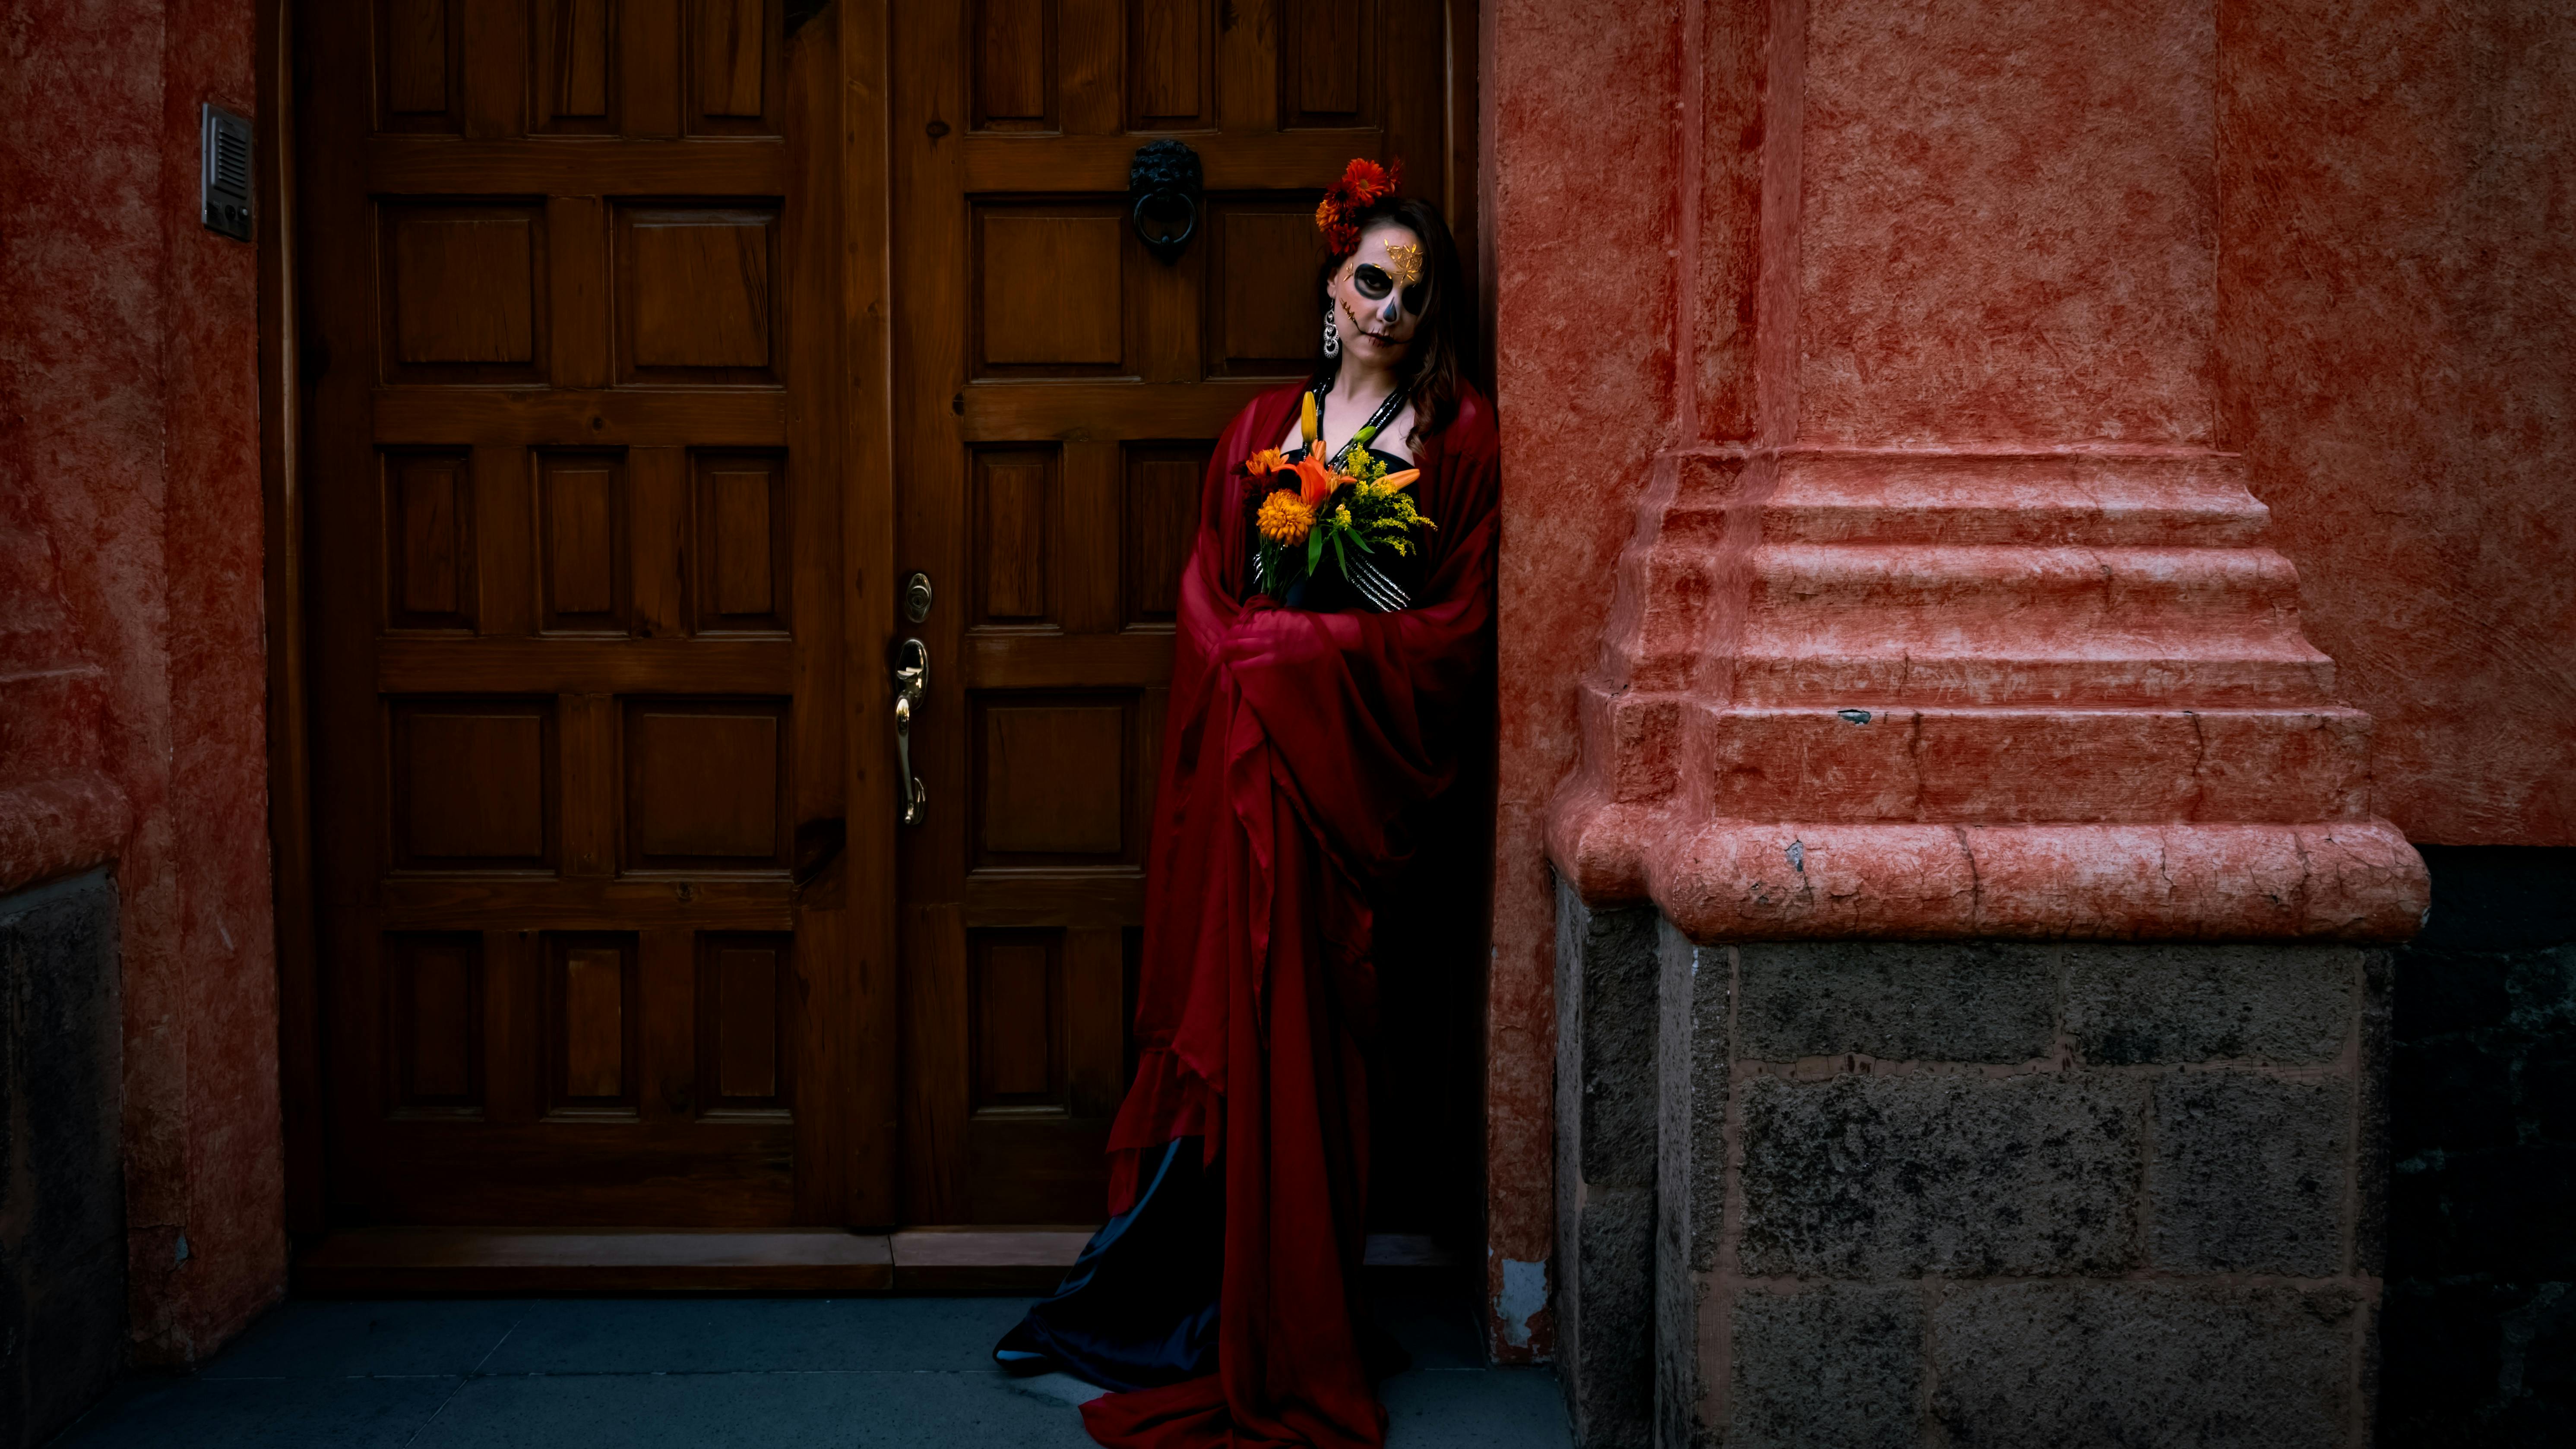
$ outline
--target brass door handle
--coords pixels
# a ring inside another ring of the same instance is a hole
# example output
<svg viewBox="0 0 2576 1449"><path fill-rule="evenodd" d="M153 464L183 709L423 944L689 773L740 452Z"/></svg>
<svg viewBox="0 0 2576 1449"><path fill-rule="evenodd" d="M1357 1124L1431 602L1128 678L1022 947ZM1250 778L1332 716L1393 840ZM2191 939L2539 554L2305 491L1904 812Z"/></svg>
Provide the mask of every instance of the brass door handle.
<svg viewBox="0 0 2576 1449"><path fill-rule="evenodd" d="M904 825L918 825L926 816L926 789L913 771L910 759L911 728L914 715L921 706L928 689L930 659L927 645L918 638L906 638L898 644L893 674L895 693L893 708L899 772L898 782L904 797L899 820Z"/></svg>

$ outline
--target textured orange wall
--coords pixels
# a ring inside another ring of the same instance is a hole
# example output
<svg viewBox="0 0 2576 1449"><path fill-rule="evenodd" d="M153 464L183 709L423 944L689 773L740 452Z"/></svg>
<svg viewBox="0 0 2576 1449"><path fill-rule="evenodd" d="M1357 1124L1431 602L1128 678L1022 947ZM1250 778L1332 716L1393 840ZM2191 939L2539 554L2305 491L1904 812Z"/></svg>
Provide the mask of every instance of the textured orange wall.
<svg viewBox="0 0 2576 1449"><path fill-rule="evenodd" d="M1552 1352L1542 1276L1552 1252L1553 914L1542 837L1546 801L1575 756L1572 686L1591 655L1636 494L1676 425L1674 242L1681 140L1674 122L1681 43L1680 4L1603 0L1496 0L1483 8L1483 185L1488 188L1494 262L1497 400L1508 449L1503 505L1507 522L1499 591L1498 857L1487 1038L1488 1282L1499 1305L1495 1350L1509 1359Z"/></svg>
<svg viewBox="0 0 2576 1449"><path fill-rule="evenodd" d="M2213 430L2213 29L2207 5L2113 0L1992 0L1960 5L1908 0L1812 0L1806 25L1796 437L1807 442L1881 445L2014 441L2208 444Z"/></svg>
<svg viewBox="0 0 2576 1449"><path fill-rule="evenodd" d="M2375 807L2418 841L2452 844L2576 844L2576 398L2576 27L2552 0L2268 0L2220 5L2222 443L2247 454L2254 493L2274 510L2273 542L2299 567L2309 637L2338 662L2341 697L2374 716Z"/></svg>
<svg viewBox="0 0 2576 1449"><path fill-rule="evenodd" d="M1488 1075L1489 1269L1498 1346L1547 1351L1547 1321L1521 1317L1531 1267L1550 1253L1553 914L1541 837L1545 805L1576 759L1578 681L1634 619L1610 619L1622 545L1677 496L1720 495L1762 445L2173 447L2241 451L2273 520L2267 538L2297 565L2307 635L2340 665L2339 699L2378 716L2371 809L2428 841L2567 842L2576 809L2576 572L2562 519L2576 498L2574 221L2576 40L2544 0L2330 4L2325 0L1976 0L1659 0L1635 5L1496 0L1483 9L1484 137L1506 504L1500 607L1501 755ZM1712 629L1707 581L1674 574L1620 607Z"/></svg>
<svg viewBox="0 0 2576 1449"><path fill-rule="evenodd" d="M0 890L107 858L121 890L130 1287L137 1357L149 1363L199 1360L283 1290L285 1263L265 761L255 249L203 230L195 213L200 100L252 114L254 10L242 0L21 0L8 15L11 210L0 245L0 344L11 395L0 432L9 541L0 551L0 717Z"/></svg>

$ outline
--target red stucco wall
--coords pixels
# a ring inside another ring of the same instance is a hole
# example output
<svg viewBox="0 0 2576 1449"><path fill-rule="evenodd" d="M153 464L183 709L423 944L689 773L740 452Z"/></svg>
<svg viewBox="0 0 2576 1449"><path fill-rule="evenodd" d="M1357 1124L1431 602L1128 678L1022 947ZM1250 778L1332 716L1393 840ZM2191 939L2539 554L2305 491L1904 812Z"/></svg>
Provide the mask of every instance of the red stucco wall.
<svg viewBox="0 0 2576 1449"><path fill-rule="evenodd" d="M19 0L4 19L11 212L0 224L0 347L9 396L1 423L0 591L0 890L110 860L120 889L130 1287L138 1359L185 1364L202 1357L283 1290L284 1268L271 886L266 808L255 249L204 231L195 216L200 101L252 113L254 12L245 0Z"/></svg>
<svg viewBox="0 0 2576 1449"><path fill-rule="evenodd" d="M1494 260L1497 399L1506 431L1505 534L1499 602L1498 856L1487 1039L1488 1286L1499 1305L1495 1350L1506 1357L1545 1356L1554 1347L1539 1285L1552 1251L1553 908L1542 844L1547 800L1576 755L1571 688L1593 650L1639 487L1677 428L1674 346L1678 279L1671 262L1681 154L1674 118L1682 37L1678 5L1617 0L1493 0L1483 8L1483 174Z"/></svg>
<svg viewBox="0 0 2576 1449"><path fill-rule="evenodd" d="M1501 591L1502 734L1488 1083L1490 1270L1498 1344L1545 1352L1548 1323L1519 1319L1506 1269L1550 1254L1553 912L1542 835L1545 804L1576 758L1578 675L1598 660L1625 542L1701 469L1724 472L1748 445L2177 447L2242 451L2275 545L2298 566L2307 636L2340 664L2339 698L2378 717L2370 807L2422 841L2568 842L2576 804L2576 568L2561 520L2571 501L2576 124L2576 40L2539 0L2507 4L1979 0L1653 0L1645 5L1496 0L1484 8L1484 183L1489 189L1506 505ZM1706 613L1702 600L1656 598L1623 607Z"/></svg>
<svg viewBox="0 0 2576 1449"><path fill-rule="evenodd" d="M2453 844L2576 844L2576 392L2576 37L2565 6L2542 0L2266 0L2220 6L2222 444L2247 454L2254 491L2275 513L2274 543L2299 566L2309 637L2339 663L2342 698L2375 716L2376 807L2418 841Z"/></svg>

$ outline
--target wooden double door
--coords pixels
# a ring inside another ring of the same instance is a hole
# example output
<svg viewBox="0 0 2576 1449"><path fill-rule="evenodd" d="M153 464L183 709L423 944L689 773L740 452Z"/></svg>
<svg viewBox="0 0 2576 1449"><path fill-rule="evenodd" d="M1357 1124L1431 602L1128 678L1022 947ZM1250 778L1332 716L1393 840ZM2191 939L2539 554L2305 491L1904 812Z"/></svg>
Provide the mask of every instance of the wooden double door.
<svg viewBox="0 0 2576 1449"><path fill-rule="evenodd" d="M1315 330L1313 201L1350 155L1403 156L1413 185L1458 207L1447 8L1437 0L991 0L955 5L748 0L382 0L298 7L295 134L316 949L319 1185L301 1226L676 1227L1083 1223L1100 1215L1104 1133L1131 1067L1126 1031L1176 583L1212 438L1249 395L1304 370ZM1129 158L1167 134L1199 152L1207 185L1190 247L1159 261L1130 227ZM907 742L921 820L903 825L892 665L927 658Z"/></svg>

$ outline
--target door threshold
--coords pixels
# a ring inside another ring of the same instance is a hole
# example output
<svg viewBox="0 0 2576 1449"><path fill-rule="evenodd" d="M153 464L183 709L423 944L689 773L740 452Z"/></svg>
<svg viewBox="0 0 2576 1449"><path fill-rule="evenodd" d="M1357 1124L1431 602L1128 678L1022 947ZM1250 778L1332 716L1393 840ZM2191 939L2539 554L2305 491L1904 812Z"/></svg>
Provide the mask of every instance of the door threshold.
<svg viewBox="0 0 2576 1449"><path fill-rule="evenodd" d="M1009 1292L1036 1294L1053 1290L1090 1235L1091 1228L936 1228L867 1234L827 1228L758 1229L377 1227L330 1232L298 1253L292 1274L296 1292L315 1295L420 1294Z"/></svg>
<svg viewBox="0 0 2576 1449"><path fill-rule="evenodd" d="M826 1228L755 1229L378 1227L330 1232L298 1252L292 1273L296 1292L313 1295L668 1293L852 1294L857 1293L1048 1293L1055 1289L1095 1229L1084 1226L928 1227L873 1234ZM1418 1236L1371 1235L1365 1262L1370 1269L1451 1268L1461 1261Z"/></svg>

